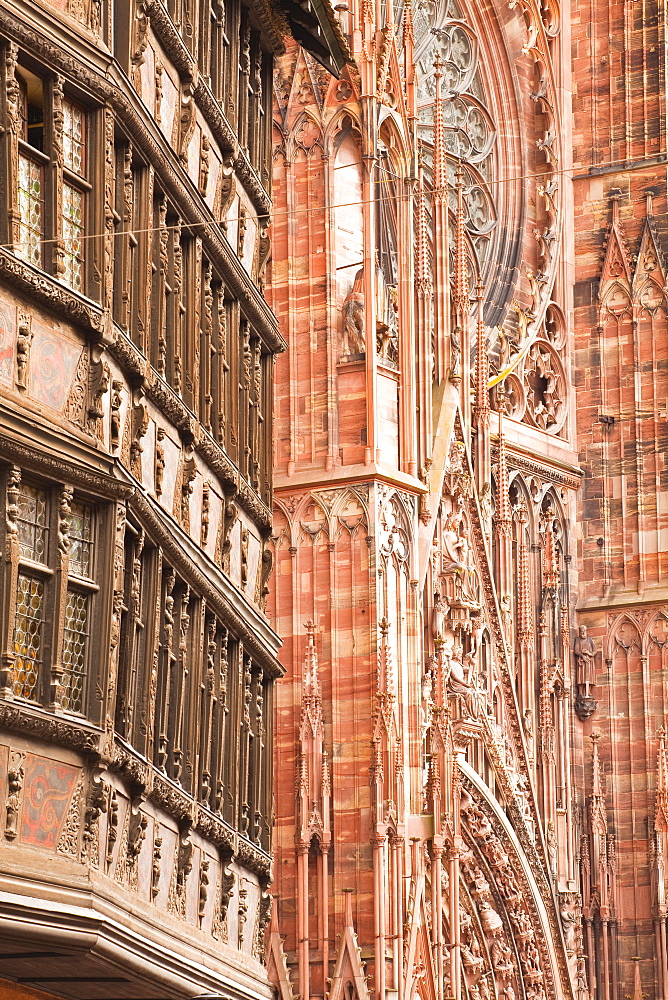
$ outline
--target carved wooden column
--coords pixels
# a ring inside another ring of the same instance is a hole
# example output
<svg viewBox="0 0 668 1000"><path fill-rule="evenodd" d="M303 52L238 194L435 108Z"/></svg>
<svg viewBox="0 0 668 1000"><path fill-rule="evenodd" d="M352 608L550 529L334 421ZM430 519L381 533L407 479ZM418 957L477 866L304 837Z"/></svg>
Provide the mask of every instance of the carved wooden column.
<svg viewBox="0 0 668 1000"><path fill-rule="evenodd" d="M160 662L160 630L163 594L162 589L162 549L158 547L155 554L155 564L153 570L153 629L147 649L151 664L148 690L145 695L146 715L146 732L144 736L144 747L147 758L153 762L155 758L156 718L156 704Z"/></svg>
<svg viewBox="0 0 668 1000"><path fill-rule="evenodd" d="M175 781L179 781L183 770L184 756L184 716L188 686L189 672L189 661L191 649L189 642L190 626L190 589L187 584L183 589L180 598L178 621L178 654L177 658L178 670L173 691L173 735L171 776Z"/></svg>
<svg viewBox="0 0 668 1000"><path fill-rule="evenodd" d="M9 699L13 698L13 685L15 658L13 639L14 631L19 555L18 519L19 511L19 493L21 482L21 470L15 466L10 466L5 473L5 521L3 573L2 578L2 599L0 621L0 697Z"/></svg>
<svg viewBox="0 0 668 1000"><path fill-rule="evenodd" d="M106 738L109 743L113 739L114 730L119 659L120 653L121 619L124 605L124 556L126 517L125 503L117 502L115 512L115 527L112 552L113 580L112 612L110 636L110 649L105 702L106 706L105 717Z"/></svg>
<svg viewBox="0 0 668 1000"><path fill-rule="evenodd" d="M45 122L46 134L50 135L51 159L49 172L52 196L50 200L51 212L50 218L46 218L45 237L52 240L50 252L45 252L45 261L51 259L52 269L55 276L62 279L65 272L65 259L66 249L63 237L63 168L64 164L63 141L64 114L63 109L63 78L57 73L52 84L50 98L47 107L50 111L50 123Z"/></svg>
<svg viewBox="0 0 668 1000"><path fill-rule="evenodd" d="M155 367L163 379L167 380L167 311L169 288L169 232L167 228L167 203L164 195L158 199L157 211L154 215L154 223L157 227L159 266L154 278L153 313L153 333L152 338L154 342L152 346Z"/></svg>
<svg viewBox="0 0 668 1000"><path fill-rule="evenodd" d="M3 56L2 129L4 133L0 138L2 142L4 191L4 203L6 214L6 224L2 225L3 239L11 247L16 248L20 237L20 212L16 195L18 184L19 139L22 130L21 101L20 89L15 73L18 56L18 46L13 42L5 40Z"/></svg>
<svg viewBox="0 0 668 1000"><path fill-rule="evenodd" d="M67 599L69 559L69 531L71 510L70 505L73 495L73 487L64 484L60 491L57 516L57 547L58 551L54 581L53 610L54 620L57 624L54 632L49 687L47 702L52 709L60 709L61 687L64 668L62 663Z"/></svg>

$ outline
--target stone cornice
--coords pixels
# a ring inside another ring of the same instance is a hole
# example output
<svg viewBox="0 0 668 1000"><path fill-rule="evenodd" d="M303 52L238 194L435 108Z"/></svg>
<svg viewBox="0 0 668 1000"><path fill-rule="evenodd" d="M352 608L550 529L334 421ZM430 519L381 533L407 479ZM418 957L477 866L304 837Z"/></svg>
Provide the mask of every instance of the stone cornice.
<svg viewBox="0 0 668 1000"><path fill-rule="evenodd" d="M259 178L250 163L244 151L240 150L238 155L234 163L235 172L254 204L260 215L268 215L271 210L271 201L264 189Z"/></svg>
<svg viewBox="0 0 668 1000"><path fill-rule="evenodd" d="M543 462L537 458L532 458L515 450L515 446L507 442L506 458L509 467L528 474L537 476L565 488L575 490L580 488L583 472L576 468L568 466L556 466L547 459ZM492 450L492 455L497 456L498 450L495 446Z"/></svg>
<svg viewBox="0 0 668 1000"><path fill-rule="evenodd" d="M426 495L429 489L419 480L412 476L389 468L380 463L366 465L360 464L343 467L336 467L329 471L322 469L309 469L288 478L285 474L274 473L274 493L280 496L284 493L305 492L312 490L327 489L362 483L371 484L376 481L416 495Z"/></svg>

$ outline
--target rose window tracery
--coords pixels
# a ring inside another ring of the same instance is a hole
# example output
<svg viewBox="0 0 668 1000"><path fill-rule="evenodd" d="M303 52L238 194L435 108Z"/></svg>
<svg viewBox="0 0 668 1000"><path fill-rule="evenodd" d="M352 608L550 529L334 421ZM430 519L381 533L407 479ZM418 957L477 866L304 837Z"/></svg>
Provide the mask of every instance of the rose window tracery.
<svg viewBox="0 0 668 1000"><path fill-rule="evenodd" d="M461 161L464 171L464 206L466 214L466 227L479 267L483 268L489 257L490 242L496 226L497 215L490 185L494 172L493 166L496 129L486 102L485 91L481 77L479 44L474 30L459 5L453 0L419 0L414 13L416 48L416 61L418 68L418 106L419 130L424 164L429 174L431 170L433 144L434 103L436 92L435 62L440 61L441 84L440 88L445 129L445 143L448 156L448 178L451 212L456 208L456 165Z"/></svg>
<svg viewBox="0 0 668 1000"><path fill-rule="evenodd" d="M525 366L525 377L527 408L528 414L537 427L543 430L558 430L563 422L566 387L565 378L562 366L557 355L545 341L537 341L530 349Z"/></svg>

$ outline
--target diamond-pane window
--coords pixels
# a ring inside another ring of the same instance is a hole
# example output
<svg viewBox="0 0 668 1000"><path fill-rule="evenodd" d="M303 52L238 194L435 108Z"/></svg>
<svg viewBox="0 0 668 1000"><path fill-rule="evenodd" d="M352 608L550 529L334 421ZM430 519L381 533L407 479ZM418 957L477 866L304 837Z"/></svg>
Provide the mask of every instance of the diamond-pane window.
<svg viewBox="0 0 668 1000"><path fill-rule="evenodd" d="M43 182L42 168L31 156L20 153L18 163L19 240L16 252L19 257L32 264L41 267L42 257Z"/></svg>
<svg viewBox="0 0 668 1000"><path fill-rule="evenodd" d="M42 580L20 573L18 579L16 613L13 642L15 657L13 677L13 693L17 697L35 701L39 694L37 689L41 664L44 596L44 585Z"/></svg>
<svg viewBox="0 0 668 1000"><path fill-rule="evenodd" d="M60 702L63 709L73 712L80 712L82 707L89 629L88 595L76 590L68 589L66 602L62 656L63 670Z"/></svg>
<svg viewBox="0 0 668 1000"><path fill-rule="evenodd" d="M47 563L47 495L44 491L22 484L19 493L17 522L18 526L19 550L21 558L40 563Z"/></svg>
<svg viewBox="0 0 668 1000"><path fill-rule="evenodd" d="M62 280L73 289L80 291L83 287L83 247L84 225L84 195L80 190L67 183L63 183L63 240L64 250L63 259L64 271L62 275Z"/></svg>
<svg viewBox="0 0 668 1000"><path fill-rule="evenodd" d="M63 103L63 159L65 167L78 175L83 176L85 172L84 167L84 114L81 109L66 99Z"/></svg>
<svg viewBox="0 0 668 1000"><path fill-rule="evenodd" d="M71 574L87 578L91 578L92 548L92 514L90 506L82 503L71 503L71 511L69 533L69 570Z"/></svg>

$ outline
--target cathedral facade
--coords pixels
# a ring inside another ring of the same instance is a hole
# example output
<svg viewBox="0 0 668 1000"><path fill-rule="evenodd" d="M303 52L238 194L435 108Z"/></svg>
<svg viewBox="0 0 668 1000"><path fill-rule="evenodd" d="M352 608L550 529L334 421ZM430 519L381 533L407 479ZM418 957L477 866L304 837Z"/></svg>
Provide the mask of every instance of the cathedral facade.
<svg viewBox="0 0 668 1000"><path fill-rule="evenodd" d="M276 690L274 907L268 935L268 969L281 999L366 1000L665 999L668 994L665 875L668 828L666 533L666 278L662 242L666 234L665 12L651 1L599 3L349 0L334 7L349 63L336 79L295 44L278 60L274 84L274 208L271 302L288 346L276 366L273 561L268 607L286 672Z"/></svg>

